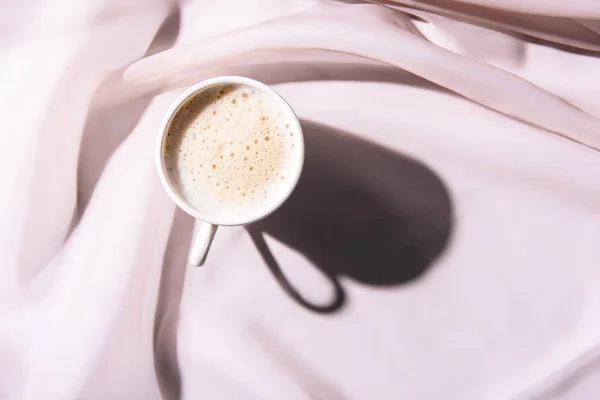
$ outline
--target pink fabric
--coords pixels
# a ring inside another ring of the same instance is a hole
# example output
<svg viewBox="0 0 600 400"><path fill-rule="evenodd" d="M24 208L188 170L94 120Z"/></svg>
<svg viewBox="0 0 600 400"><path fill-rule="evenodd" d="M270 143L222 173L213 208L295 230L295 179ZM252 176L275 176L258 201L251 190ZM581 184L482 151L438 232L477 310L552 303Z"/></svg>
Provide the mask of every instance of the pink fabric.
<svg viewBox="0 0 600 400"><path fill-rule="evenodd" d="M600 4L591 0L549 1L542 0L380 1L180 0L10 1L0 7L0 106L4 135L0 176L0 399L562 399L596 399L600 390L600 69ZM220 228L204 269L185 264L195 221L175 208L159 183L152 159L158 124L180 89L210 75L243 74L273 85L292 105L303 122L307 145L306 169L297 191L277 214L251 227Z"/></svg>

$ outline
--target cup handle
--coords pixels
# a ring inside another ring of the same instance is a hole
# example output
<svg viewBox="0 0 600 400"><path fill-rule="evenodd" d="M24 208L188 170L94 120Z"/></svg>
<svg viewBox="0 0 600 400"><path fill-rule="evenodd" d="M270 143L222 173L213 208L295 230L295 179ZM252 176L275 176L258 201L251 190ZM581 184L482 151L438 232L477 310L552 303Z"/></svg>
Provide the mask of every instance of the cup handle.
<svg viewBox="0 0 600 400"><path fill-rule="evenodd" d="M194 240L190 253L189 260L190 264L197 266L203 266L205 262L207 255L214 237L217 230L217 225L215 225L203 222L195 239Z"/></svg>

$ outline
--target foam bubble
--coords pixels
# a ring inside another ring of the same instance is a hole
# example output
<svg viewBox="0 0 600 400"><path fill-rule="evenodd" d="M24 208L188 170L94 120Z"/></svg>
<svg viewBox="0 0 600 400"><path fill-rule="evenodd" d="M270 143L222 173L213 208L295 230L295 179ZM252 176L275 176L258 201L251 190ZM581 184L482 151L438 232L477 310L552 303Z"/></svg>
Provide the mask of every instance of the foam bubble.
<svg viewBox="0 0 600 400"><path fill-rule="evenodd" d="M182 197L198 209L219 219L224 216L235 219L238 214L242 219L261 214L288 191L292 182L282 177L293 175L292 169L299 156L294 148L299 136L282 134L290 131L291 116L286 117L280 101L259 90L241 85L228 85L209 88L189 99L174 117L164 143L165 159L169 178Z"/></svg>

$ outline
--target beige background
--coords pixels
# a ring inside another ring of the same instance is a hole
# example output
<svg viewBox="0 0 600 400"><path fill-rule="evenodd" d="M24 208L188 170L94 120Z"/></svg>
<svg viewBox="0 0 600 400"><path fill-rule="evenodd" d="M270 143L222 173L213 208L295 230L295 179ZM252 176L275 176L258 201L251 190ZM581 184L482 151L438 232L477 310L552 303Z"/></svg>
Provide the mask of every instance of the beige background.
<svg viewBox="0 0 600 400"><path fill-rule="evenodd" d="M3 2L0 13L0 112L4 140L0 174L0 399L506 399L595 399L600 391L600 269L600 59L600 3L593 1L381 1L380 5L348 1L270 0L172 2L163 0L17 1ZM181 88L208 76L240 74L272 84L294 107L302 121L307 139L307 166L298 189L285 207L259 225L220 230L205 268L198 269L185 264L194 222L173 206L160 185L153 162L154 143L162 116Z"/></svg>

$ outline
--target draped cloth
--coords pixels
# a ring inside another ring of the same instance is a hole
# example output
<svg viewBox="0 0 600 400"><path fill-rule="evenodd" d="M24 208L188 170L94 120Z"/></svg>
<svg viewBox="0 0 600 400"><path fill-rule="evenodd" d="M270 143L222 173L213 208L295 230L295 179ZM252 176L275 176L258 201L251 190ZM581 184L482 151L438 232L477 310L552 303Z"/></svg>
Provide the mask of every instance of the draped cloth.
<svg viewBox="0 0 600 400"><path fill-rule="evenodd" d="M28 1L8 0L0 6L0 111L3 143L0 178L0 399L220 399L379 399L593 399L600 394L600 3L593 0L374 0L369 2L325 0L150 0ZM188 85L217 75L243 75L268 83L289 102L302 122L306 145L306 164L297 190L283 207L267 219L246 227L219 228L205 267L187 265L190 241L199 224L172 204L158 180L153 153L160 122L175 97Z"/></svg>

